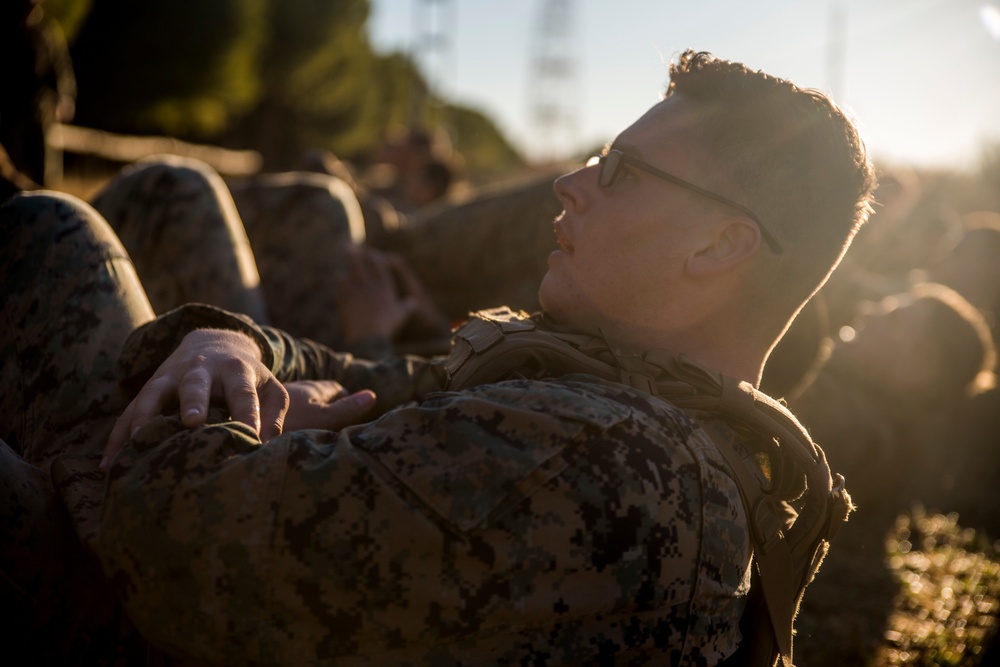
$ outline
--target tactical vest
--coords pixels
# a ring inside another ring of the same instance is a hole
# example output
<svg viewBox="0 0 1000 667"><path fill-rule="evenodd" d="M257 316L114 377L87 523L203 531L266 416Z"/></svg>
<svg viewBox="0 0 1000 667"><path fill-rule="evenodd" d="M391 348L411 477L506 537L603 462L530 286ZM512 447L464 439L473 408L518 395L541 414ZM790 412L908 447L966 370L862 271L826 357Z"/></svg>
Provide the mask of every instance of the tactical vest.
<svg viewBox="0 0 1000 667"><path fill-rule="evenodd" d="M453 350L446 361L446 389L455 390L514 377L556 377L572 373L584 373L640 389L688 412L698 421L699 415L720 418L737 429L749 430L772 442L779 464L766 483L750 468L753 464L745 460L727 440L706 429L726 461L739 488L749 521L754 565L750 594L741 624L744 639L738 651L723 665L774 665L778 659L784 667L792 666L793 621L806 586L812 579L826 553L829 542L852 508L841 474L832 475L822 449L812 441L805 429L783 405L746 383L711 371L682 356L676 357L664 350L630 352L611 344L599 333L550 325L504 307L474 314L455 334Z"/></svg>

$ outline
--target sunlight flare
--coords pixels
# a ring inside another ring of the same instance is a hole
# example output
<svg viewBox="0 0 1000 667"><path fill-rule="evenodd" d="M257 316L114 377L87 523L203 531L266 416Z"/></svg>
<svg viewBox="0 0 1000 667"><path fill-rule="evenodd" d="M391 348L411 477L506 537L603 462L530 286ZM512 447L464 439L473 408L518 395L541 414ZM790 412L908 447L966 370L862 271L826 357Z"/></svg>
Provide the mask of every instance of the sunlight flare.
<svg viewBox="0 0 1000 667"><path fill-rule="evenodd" d="M1000 9L996 6L987 4L980 7L980 15L983 25L989 33L995 40L1000 41Z"/></svg>

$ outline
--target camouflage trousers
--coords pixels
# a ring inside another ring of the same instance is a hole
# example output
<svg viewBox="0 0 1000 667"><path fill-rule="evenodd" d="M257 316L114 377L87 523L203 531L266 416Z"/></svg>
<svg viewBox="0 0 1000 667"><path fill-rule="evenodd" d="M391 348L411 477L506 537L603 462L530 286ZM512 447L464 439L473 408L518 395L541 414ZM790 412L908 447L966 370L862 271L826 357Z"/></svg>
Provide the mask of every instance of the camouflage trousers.
<svg viewBox="0 0 1000 667"><path fill-rule="evenodd" d="M333 286L345 265L345 253L352 244L365 242L365 220L356 196L343 180L324 174L301 172L262 175L225 184L211 168L195 160L165 156L137 163L121 173L93 201L120 237L133 260L155 311L160 313L187 302L204 302L248 315L260 323L270 323L294 335L313 339L337 350L347 349L340 331L338 296ZM537 288L547 268L547 256L555 246L551 222L562 208L552 189L553 174L545 174L487 191L466 202L431 209L379 240L379 247L397 253L409 262L437 305L452 322L464 319L469 312L502 304L529 311L538 310Z"/></svg>
<svg viewBox="0 0 1000 667"><path fill-rule="evenodd" d="M0 264L0 305L4 317L0 332L0 487L0 512L5 529L0 547L2 603L7 619L2 627L5 660L13 655L13 664L97 664L128 659L144 649L128 638L135 638L91 553L82 545L94 537L104 476L97 468L107 436L127 401L118 388L115 369L120 347L130 330L154 316L127 255L110 228L91 207L71 197L50 192L17 195L0 207L0 231L5 242Z"/></svg>
<svg viewBox="0 0 1000 667"><path fill-rule="evenodd" d="M188 302L203 302L248 315L260 324L273 324L298 336L307 337L337 349L343 348L333 281L345 266L344 253L351 244L364 241L364 223L358 201L346 183L328 175L308 173L270 174L227 184L209 167L194 159L163 156L133 164L94 198L94 206L109 222L131 256L155 312L161 313Z"/></svg>
<svg viewBox="0 0 1000 667"><path fill-rule="evenodd" d="M246 314L262 323L268 323L267 313L259 287L260 280L252 251L232 197L219 176L201 162L170 156L132 164L95 196L92 203L110 224L132 259L154 311L161 313L188 302L203 302Z"/></svg>
<svg viewBox="0 0 1000 667"><path fill-rule="evenodd" d="M335 349L345 349L341 328L337 289L333 287L347 269L346 254L351 245L365 242L365 223L357 197L345 182L335 177L319 173L291 172L263 175L229 184L230 189L247 232L261 275L261 289L274 325L297 336L309 338Z"/></svg>

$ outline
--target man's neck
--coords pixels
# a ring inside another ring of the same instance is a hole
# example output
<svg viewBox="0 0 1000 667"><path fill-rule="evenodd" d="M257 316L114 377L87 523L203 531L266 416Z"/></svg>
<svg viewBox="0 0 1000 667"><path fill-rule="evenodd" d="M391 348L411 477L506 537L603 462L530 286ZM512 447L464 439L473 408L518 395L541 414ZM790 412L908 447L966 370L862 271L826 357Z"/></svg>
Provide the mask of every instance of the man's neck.
<svg viewBox="0 0 1000 667"><path fill-rule="evenodd" d="M639 350L665 349L675 356L683 355L702 366L749 383L757 387L760 381L768 345L754 345L750 333L731 323L721 324L707 327L696 327L682 331L652 330L631 330L625 335L604 329L604 333L611 343Z"/></svg>

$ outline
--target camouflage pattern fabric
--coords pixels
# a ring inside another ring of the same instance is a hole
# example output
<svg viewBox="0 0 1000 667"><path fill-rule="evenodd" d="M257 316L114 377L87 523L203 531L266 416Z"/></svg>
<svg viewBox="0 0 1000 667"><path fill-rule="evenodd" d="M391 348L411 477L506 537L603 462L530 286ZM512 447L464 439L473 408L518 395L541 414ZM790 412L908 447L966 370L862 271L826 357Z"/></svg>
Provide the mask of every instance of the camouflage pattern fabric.
<svg viewBox="0 0 1000 667"><path fill-rule="evenodd" d="M111 225L132 259L154 311L159 314L188 302L209 303L245 314L262 323L269 322L254 256L231 195L219 175L201 161L174 156L156 156L129 166L93 198L93 205Z"/></svg>
<svg viewBox="0 0 1000 667"><path fill-rule="evenodd" d="M270 330L259 330L254 338L272 348L265 358L281 379L353 375L350 384L393 377L408 388L394 399L408 401L372 422L342 430L289 432L263 446L246 427L226 421L220 411L208 426L186 431L175 416L165 416L143 427L113 462L97 552L135 622L152 642L172 655L212 662L275 664L584 664L588 663L713 665L734 650L740 638L738 626L749 581L750 545L738 489L705 430L684 412L639 390L583 375L498 382L455 392L434 391L435 363L367 364ZM190 327L225 325L218 310L186 306L135 332L122 355L123 374L140 383ZM251 322L235 318L230 327L246 331Z"/></svg>
<svg viewBox="0 0 1000 667"><path fill-rule="evenodd" d="M155 312L162 313L188 302L207 303L250 315L254 320L368 358L385 358L393 353L392 341L378 339L347 346L341 334L336 290L332 286L343 267L346 248L365 239L365 224L358 200L346 183L330 175L299 172L266 175L230 182L231 193L208 165L189 159L161 155L129 167L93 200L95 207L108 219L133 259ZM472 311L505 303L528 311L538 309L537 290L554 245L551 222L562 208L551 187L554 176L544 175L522 183L484 192L468 202L435 208L386 237L379 247L400 254L410 263L433 299L451 321L461 321ZM424 351L419 341L402 340L402 349Z"/></svg>
<svg viewBox="0 0 1000 667"><path fill-rule="evenodd" d="M364 240L364 221L357 201L347 184L332 176L307 173L270 174L232 183L232 192L211 168L198 160L161 155L128 167L96 196L93 204L107 218L132 257L155 312L162 313L189 302L207 303L248 315L260 324L272 322L297 336L311 338L337 349L348 349L362 356L379 359L393 354L392 341L375 336L347 347L341 334L334 279L343 266L347 246Z"/></svg>
<svg viewBox="0 0 1000 667"><path fill-rule="evenodd" d="M340 330L335 280L345 268L345 253L348 247L365 241L365 225L359 203L348 185L336 177L315 173L292 172L266 175L230 183L230 189L247 232L261 276L261 289L274 325L301 337L313 339L335 349L346 349Z"/></svg>
<svg viewBox="0 0 1000 667"><path fill-rule="evenodd" d="M0 306L4 317L0 332L0 489L3 532L0 547L0 589L5 619L2 627L5 664L126 664L145 652L123 615L95 559L79 542L93 537L102 504L104 475L97 468L110 429L128 400L117 387L115 365L123 340L134 327L154 317L124 250L104 221L89 206L69 196L50 193L18 194L0 208L0 230L5 245L0 257Z"/></svg>
<svg viewBox="0 0 1000 667"><path fill-rule="evenodd" d="M48 461L59 500L82 542L94 550L142 634L173 657L228 664L578 664L590 662L712 665L736 649L751 552L739 492L705 430L684 412L636 389L583 376L512 380L441 393L441 367L433 361L407 357L380 363L362 361L209 306L185 306L137 329L125 342L118 371L129 387L142 382L189 329L201 326L236 328L256 337L279 380L335 377L351 388L372 387L380 394L380 418L336 433L316 430L287 433L263 447L251 432L216 409L208 426L186 431L175 416L164 416L145 426L115 460L106 481L96 468L104 442L126 399L115 386L112 361L126 332L152 317L123 251L92 209L69 198L20 195L2 209L10 250L4 255L4 309L8 321L22 324L4 333L3 391L5 456L38 468L42 477L4 475L7 488L41 490L43 503L30 498L11 507L44 517ZM88 599L83 631L66 631L85 647L66 650L130 661L137 646L112 599L64 594L62 601ZM101 573L85 571L82 581L106 593Z"/></svg>

